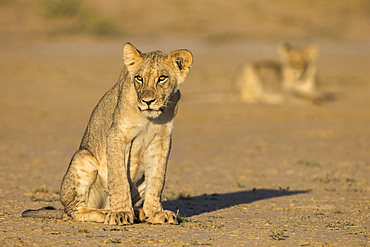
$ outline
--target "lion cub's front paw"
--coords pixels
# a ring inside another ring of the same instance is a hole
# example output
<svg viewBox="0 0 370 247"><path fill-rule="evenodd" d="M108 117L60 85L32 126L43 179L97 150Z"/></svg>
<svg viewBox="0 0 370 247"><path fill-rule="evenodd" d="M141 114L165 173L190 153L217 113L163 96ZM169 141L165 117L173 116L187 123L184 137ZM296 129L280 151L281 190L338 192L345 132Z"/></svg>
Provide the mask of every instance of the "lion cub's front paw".
<svg viewBox="0 0 370 247"><path fill-rule="evenodd" d="M106 216L105 219L104 223L106 224L113 225L126 225L133 224L134 222L134 216L133 212L129 211L113 212L109 211Z"/></svg>
<svg viewBox="0 0 370 247"><path fill-rule="evenodd" d="M147 219L144 212L142 208L135 208L134 211L135 219L134 217L134 222L137 223L142 223L146 222Z"/></svg>
<svg viewBox="0 0 370 247"><path fill-rule="evenodd" d="M162 211L155 212L152 216L150 216L147 220L147 222L153 224L178 224L176 215L172 211L166 210Z"/></svg>

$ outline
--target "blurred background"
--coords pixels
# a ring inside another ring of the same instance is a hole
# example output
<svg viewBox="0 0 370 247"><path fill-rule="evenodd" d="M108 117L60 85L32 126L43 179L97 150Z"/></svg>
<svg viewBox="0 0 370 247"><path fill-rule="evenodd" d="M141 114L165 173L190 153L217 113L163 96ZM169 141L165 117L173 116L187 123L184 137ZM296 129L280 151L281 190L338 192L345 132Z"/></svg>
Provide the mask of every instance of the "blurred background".
<svg viewBox="0 0 370 247"><path fill-rule="evenodd" d="M264 0L260 1L246 0L224 1L220 0L210 1L182 0L126 1L114 0L104 1L90 0L37 0L33 1L17 0L10 1L0 0L0 44L4 59L10 50L24 54L35 52L50 54L57 52L77 55L81 53L89 54L98 53L107 58L111 54L120 54L124 43L131 42L144 52L157 49L169 52L175 49L186 48L192 51L195 57L194 70L194 81L206 86L210 83L221 92L229 88L230 78L234 74L241 63L251 60L265 58L277 58L277 46L283 42L301 45L316 43L320 48L319 69L324 82L332 83L353 81L354 76L358 82L364 74L368 75L367 68L370 38L370 2L366 0L308 0L294 1L286 0L276 1ZM118 60L108 60L117 65L115 72L121 65ZM345 59L330 59L342 55L347 55ZM21 53L20 49L29 49Z"/></svg>
<svg viewBox="0 0 370 247"><path fill-rule="evenodd" d="M186 39L192 39L209 44L219 44L227 42L268 41L282 42L280 40L299 41L312 41L325 40L335 42L349 41L356 42L369 40L370 4L368 0L304 0L298 1L282 0L278 1L264 0L260 1L244 0L224 1L220 0L210 1L182 0L126 1L114 0L104 1L90 0L37 0L33 1L17 0L10 1L0 0L1 42L12 43L16 42L23 43L46 41L86 37L93 38L110 38L122 40L136 38L151 40L167 38Z"/></svg>

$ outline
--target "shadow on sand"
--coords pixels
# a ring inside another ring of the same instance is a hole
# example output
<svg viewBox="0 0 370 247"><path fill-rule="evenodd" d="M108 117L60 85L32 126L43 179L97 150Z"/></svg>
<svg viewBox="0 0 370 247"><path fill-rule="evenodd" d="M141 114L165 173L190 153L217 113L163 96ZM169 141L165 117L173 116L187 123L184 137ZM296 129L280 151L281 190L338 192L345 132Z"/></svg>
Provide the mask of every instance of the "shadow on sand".
<svg viewBox="0 0 370 247"><path fill-rule="evenodd" d="M163 205L165 209L171 210L175 212L179 209L181 213L189 217L201 214L207 212L212 212L221 209L229 208L230 207L241 204L246 204L254 202L254 201L272 198L284 196L288 196L310 192L310 190L301 190L291 191L283 189L278 190L270 189L251 189L253 190L241 191L232 193L204 195L191 197L189 196L180 196L176 199L167 201L163 201Z"/></svg>

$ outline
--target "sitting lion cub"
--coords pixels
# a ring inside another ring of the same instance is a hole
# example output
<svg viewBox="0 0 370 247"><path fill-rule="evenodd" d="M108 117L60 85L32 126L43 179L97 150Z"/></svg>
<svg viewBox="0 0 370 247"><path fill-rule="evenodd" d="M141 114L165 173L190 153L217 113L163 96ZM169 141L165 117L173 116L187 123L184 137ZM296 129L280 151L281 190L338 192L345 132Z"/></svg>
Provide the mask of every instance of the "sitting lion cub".
<svg viewBox="0 0 370 247"><path fill-rule="evenodd" d="M281 104L291 96L297 96L305 98L315 103L321 102L322 96L317 92L316 77L316 59L318 55L318 48L314 45L310 45L302 49L295 48L288 44L283 44L280 48L280 55L281 61L259 61L245 65L238 73L234 87L234 94L242 101L250 103L254 103L259 102L271 104Z"/></svg>
<svg viewBox="0 0 370 247"><path fill-rule="evenodd" d="M103 222L107 224L119 225L132 224L135 220L158 224L166 223L177 224L176 216L173 212L163 209L160 200L165 181L166 168L171 146L171 135L180 97L178 87L184 80L192 64L193 58L191 52L187 50L178 50L167 55L159 51L147 53L142 53L128 42L123 49L124 66L117 83L104 95L93 111L85 132L79 149L73 156L61 186L61 201L67 214L76 220L88 222ZM47 207L37 210L28 210L23 213L23 217L61 217L61 210L57 210L51 207ZM133 206L140 206L143 202L143 208L134 212Z"/></svg>

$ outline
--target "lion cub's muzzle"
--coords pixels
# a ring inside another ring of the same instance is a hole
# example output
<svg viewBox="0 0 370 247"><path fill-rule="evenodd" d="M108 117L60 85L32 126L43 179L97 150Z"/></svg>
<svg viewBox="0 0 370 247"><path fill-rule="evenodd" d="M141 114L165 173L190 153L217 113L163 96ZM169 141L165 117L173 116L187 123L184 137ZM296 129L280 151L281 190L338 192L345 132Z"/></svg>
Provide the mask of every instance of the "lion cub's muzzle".
<svg viewBox="0 0 370 247"><path fill-rule="evenodd" d="M162 103L160 103L155 95L155 93L150 91L145 91L142 95L138 100L138 107L141 112L146 116L152 118L158 117L163 111L164 107Z"/></svg>

